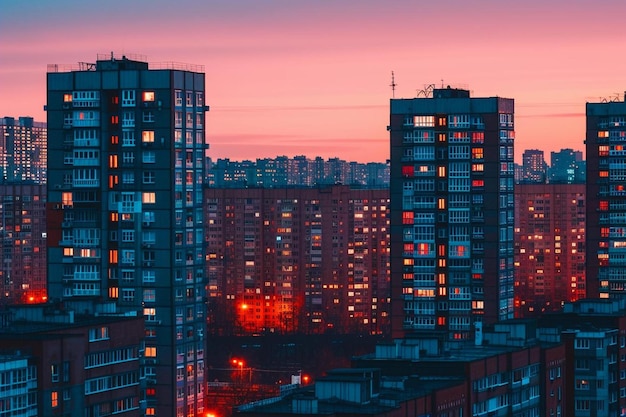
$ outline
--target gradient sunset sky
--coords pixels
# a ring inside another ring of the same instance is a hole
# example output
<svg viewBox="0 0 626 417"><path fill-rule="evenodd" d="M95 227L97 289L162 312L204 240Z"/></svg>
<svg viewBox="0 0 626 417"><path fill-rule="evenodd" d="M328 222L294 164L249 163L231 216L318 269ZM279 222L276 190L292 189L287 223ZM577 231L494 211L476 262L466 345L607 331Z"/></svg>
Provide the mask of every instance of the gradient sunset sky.
<svg viewBox="0 0 626 417"><path fill-rule="evenodd" d="M471 89L473 96L498 96L516 99L516 161L524 149L539 148L548 153L565 147L583 150L585 103L625 96L626 84L625 28L626 2L622 0L534 0L514 1L492 0L376 0L205 0L109 0L105 1L73 0L5 0L0 8L0 116L30 116L45 122L46 65L96 61L97 54L144 54L150 63L171 61L205 65L207 88L209 157L235 160L297 155L335 157L358 162L385 161L389 156L388 131L391 72L395 71L396 98L410 98L430 83Z"/></svg>

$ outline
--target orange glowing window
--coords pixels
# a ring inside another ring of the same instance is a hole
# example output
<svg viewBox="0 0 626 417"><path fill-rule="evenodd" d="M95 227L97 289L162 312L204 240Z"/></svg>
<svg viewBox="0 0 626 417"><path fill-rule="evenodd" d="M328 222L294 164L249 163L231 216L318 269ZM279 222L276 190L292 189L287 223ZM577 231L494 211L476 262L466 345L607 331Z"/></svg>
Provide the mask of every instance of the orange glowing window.
<svg viewBox="0 0 626 417"><path fill-rule="evenodd" d="M599 210L604 211L608 210L609 208L609 202L605 200L603 200L599 202Z"/></svg>
<svg viewBox="0 0 626 417"><path fill-rule="evenodd" d="M413 224L414 222L414 213L411 211L405 211L404 213L403 211L402 220L403 224Z"/></svg>
<svg viewBox="0 0 626 417"><path fill-rule="evenodd" d="M438 246L438 256L445 256L446 252L446 246L445 244L441 244L439 245Z"/></svg>
<svg viewBox="0 0 626 417"><path fill-rule="evenodd" d="M154 131L143 131L142 134L142 142L145 143L153 143L154 141Z"/></svg>
<svg viewBox="0 0 626 417"><path fill-rule="evenodd" d="M109 250L109 262L112 263L117 263L118 261L118 251L114 249L110 249L112 250Z"/></svg>
<svg viewBox="0 0 626 417"><path fill-rule="evenodd" d="M62 202L63 206L72 206L73 204L73 199L72 192L63 192L62 195Z"/></svg>
<svg viewBox="0 0 626 417"><path fill-rule="evenodd" d="M475 187L484 187L484 180L480 179L482 180L473 180L472 182L472 186Z"/></svg>
<svg viewBox="0 0 626 417"><path fill-rule="evenodd" d="M111 189L118 185L119 181L119 177L116 175L109 175L109 189Z"/></svg>
<svg viewBox="0 0 626 417"><path fill-rule="evenodd" d="M484 152L483 148L472 148L472 158L475 159L483 159L484 157Z"/></svg>
<svg viewBox="0 0 626 417"><path fill-rule="evenodd" d="M413 273L403 273L403 280L413 280L414 276L413 277Z"/></svg>
<svg viewBox="0 0 626 417"><path fill-rule="evenodd" d="M112 115L111 118L111 124L115 124L113 125L119 124L119 116L115 115Z"/></svg>
<svg viewBox="0 0 626 417"><path fill-rule="evenodd" d="M428 255L430 251L430 245L427 243L418 243L417 248L417 253L420 255Z"/></svg>
<svg viewBox="0 0 626 417"><path fill-rule="evenodd" d="M439 133L438 136L438 141L441 142L446 142L446 134L444 133Z"/></svg>
<svg viewBox="0 0 626 417"><path fill-rule="evenodd" d="M598 147L598 152L599 156L608 156L609 154L609 146L605 145L602 145Z"/></svg>
<svg viewBox="0 0 626 417"><path fill-rule="evenodd" d="M445 287L439 287L438 292L440 296L446 296L447 294L447 288Z"/></svg>
<svg viewBox="0 0 626 417"><path fill-rule="evenodd" d="M115 222L117 222L119 219L119 213L115 212L111 212L110 215L110 221Z"/></svg>
<svg viewBox="0 0 626 417"><path fill-rule="evenodd" d="M438 284L441 285L445 285L446 283L446 275L443 273L439 273L438 276Z"/></svg>
<svg viewBox="0 0 626 417"><path fill-rule="evenodd" d="M72 95L71 93L67 93L63 95L64 100L63 101L67 103L72 102Z"/></svg>
<svg viewBox="0 0 626 417"><path fill-rule="evenodd" d="M404 243L404 252L407 252L412 253L414 250L414 244L412 243Z"/></svg>
<svg viewBox="0 0 626 417"><path fill-rule="evenodd" d="M446 168L445 166L442 166L438 167L438 176L441 177L445 177L446 175Z"/></svg>
<svg viewBox="0 0 626 417"><path fill-rule="evenodd" d="M475 143L484 143L484 132L473 132L472 135L472 142Z"/></svg>
<svg viewBox="0 0 626 417"><path fill-rule="evenodd" d="M414 259L410 258L407 258L403 259L403 265L406 266L410 266L414 265Z"/></svg>
<svg viewBox="0 0 626 417"><path fill-rule="evenodd" d="M118 168L118 155L112 154L113 155L109 155L109 168Z"/></svg>
<svg viewBox="0 0 626 417"><path fill-rule="evenodd" d="M443 116L445 117L438 117L437 120L437 126L446 126L447 122L447 117Z"/></svg>
<svg viewBox="0 0 626 417"><path fill-rule="evenodd" d="M446 199L444 198L439 198L438 201L438 208L441 209L445 209L446 207Z"/></svg>
<svg viewBox="0 0 626 417"><path fill-rule="evenodd" d="M484 165L482 164L472 164L472 171L475 172L483 172L484 170Z"/></svg>
<svg viewBox="0 0 626 417"><path fill-rule="evenodd" d="M143 92L143 101L146 102L153 102L155 99L155 95L154 91L147 91Z"/></svg>
<svg viewBox="0 0 626 417"><path fill-rule="evenodd" d="M113 299L117 299L119 296L119 291L118 287L110 287L108 291L109 297Z"/></svg>
<svg viewBox="0 0 626 417"><path fill-rule="evenodd" d="M116 105L119 104L119 96L113 96L111 99L111 103Z"/></svg>
<svg viewBox="0 0 626 417"><path fill-rule="evenodd" d="M607 227L603 227L601 228L600 229L600 233L601 237L609 237L609 228Z"/></svg>
<svg viewBox="0 0 626 417"><path fill-rule="evenodd" d="M112 145L116 145L119 144L119 136L117 135L112 135L111 138L111 143Z"/></svg>
<svg viewBox="0 0 626 417"><path fill-rule="evenodd" d="M604 171L599 171L599 177L600 177L604 178L609 177L609 173L608 170L602 170Z"/></svg>
<svg viewBox="0 0 626 417"><path fill-rule="evenodd" d="M598 138L608 138L609 136L609 132L607 131L598 131Z"/></svg>
<svg viewBox="0 0 626 417"><path fill-rule="evenodd" d="M444 326L446 323L446 317L442 316L440 316L439 318L438 316L437 324L441 326Z"/></svg>

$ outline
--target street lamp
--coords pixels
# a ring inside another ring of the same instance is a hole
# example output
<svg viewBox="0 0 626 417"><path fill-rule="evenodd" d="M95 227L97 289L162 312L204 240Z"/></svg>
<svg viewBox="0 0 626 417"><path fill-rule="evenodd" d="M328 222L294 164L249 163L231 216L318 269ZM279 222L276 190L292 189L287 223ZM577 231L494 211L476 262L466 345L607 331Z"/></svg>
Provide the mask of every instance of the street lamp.
<svg viewBox="0 0 626 417"><path fill-rule="evenodd" d="M232 360L232 364L239 367L240 380L244 379L243 378L243 371L244 361L235 358L233 359Z"/></svg>

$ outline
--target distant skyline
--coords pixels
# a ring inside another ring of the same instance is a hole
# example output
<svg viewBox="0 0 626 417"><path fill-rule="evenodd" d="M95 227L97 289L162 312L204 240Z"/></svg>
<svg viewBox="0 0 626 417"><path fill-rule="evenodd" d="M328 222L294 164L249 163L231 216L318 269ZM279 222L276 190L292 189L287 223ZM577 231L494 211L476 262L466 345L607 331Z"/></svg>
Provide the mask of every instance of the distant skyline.
<svg viewBox="0 0 626 417"><path fill-rule="evenodd" d="M620 54L626 39L620 17L626 14L626 2L615 0L548 1L530 0L522 2L442 0L437 2L353 0L338 1L248 0L177 1L153 0L119 1L38 0L6 1L0 14L0 116L30 116L44 122L46 64L75 64L79 61L94 62L98 54L146 55L148 62L177 61L205 66L208 105L207 134L211 158L250 159L298 155L332 157L361 162L383 162L389 158L389 100L392 96L391 71L395 72L395 98L411 98L428 84L468 88L474 97L498 96L516 99L516 162L525 149L542 149L548 161L550 152L566 148L584 151L585 103L625 96L624 61Z"/></svg>

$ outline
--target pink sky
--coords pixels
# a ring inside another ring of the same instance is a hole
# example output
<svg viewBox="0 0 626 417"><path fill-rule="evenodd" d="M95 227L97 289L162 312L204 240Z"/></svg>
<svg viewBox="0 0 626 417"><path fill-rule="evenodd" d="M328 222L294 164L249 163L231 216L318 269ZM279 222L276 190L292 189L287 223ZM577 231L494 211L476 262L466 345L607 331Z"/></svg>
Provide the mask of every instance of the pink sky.
<svg viewBox="0 0 626 417"><path fill-rule="evenodd" d="M246 0L179 1L147 0L92 2L75 0L37 1L4 3L0 15L0 116L32 116L45 121L45 71L48 63L69 64L95 61L97 53L145 54L150 62L174 61L205 65L209 111L207 135L211 158L252 159L282 155L337 157L352 161L384 161L389 155L388 126L391 72L396 72L396 98L410 98L426 85L435 83L469 88L474 96L502 96L516 99L516 161L524 149L537 148L549 152L568 147L583 151L585 103L625 94L626 60L623 53L626 37L621 17L626 15L626 3L620 0L562 1L440 0L428 3L414 0L346 0L342 1Z"/></svg>

